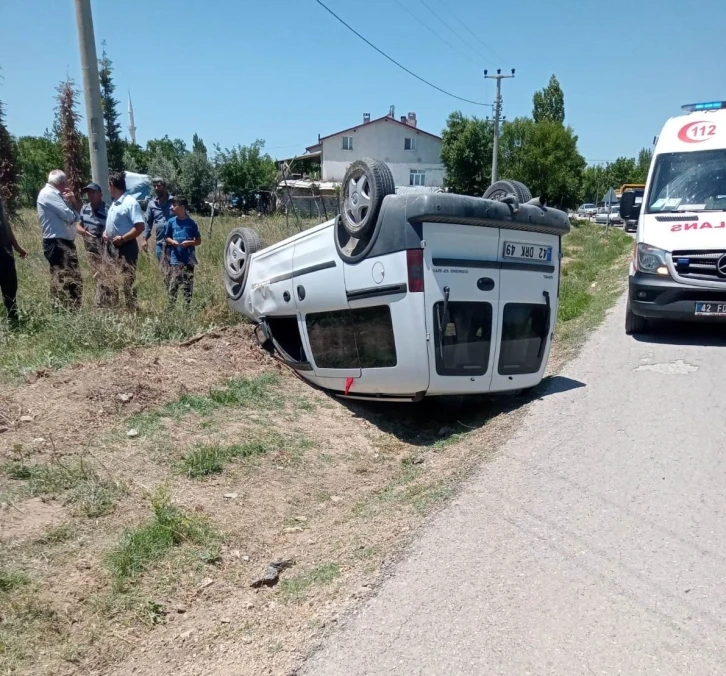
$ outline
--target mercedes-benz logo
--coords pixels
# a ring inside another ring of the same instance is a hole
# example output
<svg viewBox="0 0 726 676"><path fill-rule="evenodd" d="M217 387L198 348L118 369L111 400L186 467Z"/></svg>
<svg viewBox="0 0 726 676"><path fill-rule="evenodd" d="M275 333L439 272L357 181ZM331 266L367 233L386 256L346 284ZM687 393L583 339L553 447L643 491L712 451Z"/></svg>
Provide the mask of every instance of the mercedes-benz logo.
<svg viewBox="0 0 726 676"><path fill-rule="evenodd" d="M726 278L726 254L723 254L718 260L716 264L717 273L719 277Z"/></svg>

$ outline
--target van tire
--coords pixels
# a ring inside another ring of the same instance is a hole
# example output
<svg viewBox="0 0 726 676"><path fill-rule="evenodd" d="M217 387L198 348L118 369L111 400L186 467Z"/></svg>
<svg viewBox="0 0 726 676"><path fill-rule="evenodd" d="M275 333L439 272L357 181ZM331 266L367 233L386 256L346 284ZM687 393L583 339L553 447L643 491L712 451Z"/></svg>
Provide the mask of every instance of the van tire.
<svg viewBox="0 0 726 676"><path fill-rule="evenodd" d="M233 229L227 236L224 252L225 292L231 299L236 300L240 298L244 290L250 266L249 264L250 256L264 247L257 232L251 228L239 227Z"/></svg>
<svg viewBox="0 0 726 676"><path fill-rule="evenodd" d="M527 186L520 182L512 180L501 180L493 183L486 191L483 196L484 199L490 199L500 201L505 197L514 195L521 204L527 202L532 199L532 195Z"/></svg>
<svg viewBox="0 0 726 676"><path fill-rule="evenodd" d="M637 335L645 332L647 327L647 321L644 317L634 314L631 308L630 301L627 302L625 317L625 331L626 335Z"/></svg>
<svg viewBox="0 0 726 676"><path fill-rule="evenodd" d="M383 200L388 194L395 194L395 183L390 169L386 164L370 158L363 158L352 163L345 174L340 196L340 214L343 227L350 236L357 239L364 239L371 234L375 227Z"/></svg>

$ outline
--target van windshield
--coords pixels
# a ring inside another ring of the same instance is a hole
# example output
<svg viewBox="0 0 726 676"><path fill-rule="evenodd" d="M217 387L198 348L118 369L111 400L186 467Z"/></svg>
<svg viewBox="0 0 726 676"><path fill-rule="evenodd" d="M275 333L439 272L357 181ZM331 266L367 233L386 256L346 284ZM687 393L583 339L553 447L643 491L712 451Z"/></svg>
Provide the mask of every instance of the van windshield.
<svg viewBox="0 0 726 676"><path fill-rule="evenodd" d="M683 211L726 210L726 149L661 154L657 156L647 205L647 213Z"/></svg>

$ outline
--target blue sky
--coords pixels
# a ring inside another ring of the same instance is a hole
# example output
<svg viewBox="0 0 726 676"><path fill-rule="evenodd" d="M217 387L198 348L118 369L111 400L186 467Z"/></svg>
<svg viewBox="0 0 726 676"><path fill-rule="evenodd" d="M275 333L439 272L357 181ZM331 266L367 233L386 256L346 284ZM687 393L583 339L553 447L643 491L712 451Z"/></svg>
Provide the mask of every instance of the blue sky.
<svg viewBox="0 0 726 676"><path fill-rule="evenodd" d="M400 71L338 23L313 0L154 0L92 0L97 44L106 39L126 128L126 92L132 91L139 143L166 134L190 141L196 131L210 148L216 141L224 147L263 138L270 153L279 158L301 152L317 138L360 122L364 111L381 117L393 103L397 116L415 110L421 128L439 134L451 110L486 116L489 109L452 100ZM504 113L510 118L531 113L531 97L555 72L564 89L567 119L579 135L581 152L589 161L614 159L650 145L665 119L678 113L681 103L726 99L726 3L722 0L612 0L606 4L587 0L511 0L504 4L483 0L422 0L456 31L452 33L418 0L400 0L418 19L457 48L457 52L425 28L395 0L324 0L333 10L376 45L426 79L465 98L492 103L494 84L483 80L483 68L517 68L516 79L503 82ZM6 103L8 128L14 135L39 134L52 124L54 87L68 74L81 81L73 0L0 0L0 98Z"/></svg>

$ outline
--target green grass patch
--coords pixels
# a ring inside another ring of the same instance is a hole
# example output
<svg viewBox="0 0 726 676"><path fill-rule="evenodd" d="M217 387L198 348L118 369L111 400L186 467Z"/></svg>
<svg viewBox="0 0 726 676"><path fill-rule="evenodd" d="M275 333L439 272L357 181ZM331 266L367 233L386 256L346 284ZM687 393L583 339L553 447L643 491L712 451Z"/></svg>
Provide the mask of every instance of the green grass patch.
<svg viewBox="0 0 726 676"><path fill-rule="evenodd" d="M336 563L325 563L303 574L287 578L282 581L280 587L280 594L283 600L290 602L294 602L299 603L305 600L310 589L314 587L329 584L341 576L340 566Z"/></svg>
<svg viewBox="0 0 726 676"><path fill-rule="evenodd" d="M172 503L169 493L160 489L152 499L153 514L151 519L142 525L125 530L118 546L106 555L106 564L116 586L122 588L127 583L137 578L170 552L173 548L185 545L200 547L200 555L205 561L218 559L222 539L207 519L188 514Z"/></svg>
<svg viewBox="0 0 726 676"><path fill-rule="evenodd" d="M125 489L120 483L103 478L83 457L65 462L55 458L50 464L29 464L23 459L13 461L5 465L3 469L8 478L23 482L22 492L28 497L40 496L57 497L62 496L64 504L71 506L74 513L94 518L106 515L112 511L119 496Z"/></svg>
<svg viewBox="0 0 726 676"><path fill-rule="evenodd" d="M30 580L28 576L20 572L0 569L0 593L5 594L13 591L30 584Z"/></svg>
<svg viewBox="0 0 726 676"><path fill-rule="evenodd" d="M271 444L258 441L237 444L225 445L216 444L200 445L194 448L180 463L180 471L190 478L199 478L221 472L227 463L235 459L246 458L263 455L273 448Z"/></svg>

